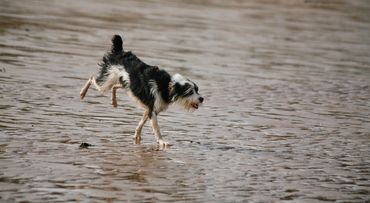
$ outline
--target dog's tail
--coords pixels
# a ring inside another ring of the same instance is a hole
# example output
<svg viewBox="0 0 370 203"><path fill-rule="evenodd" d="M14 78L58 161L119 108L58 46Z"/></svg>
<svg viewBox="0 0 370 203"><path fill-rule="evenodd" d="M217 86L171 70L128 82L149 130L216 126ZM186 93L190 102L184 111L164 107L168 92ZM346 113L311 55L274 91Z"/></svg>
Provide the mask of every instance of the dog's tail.
<svg viewBox="0 0 370 203"><path fill-rule="evenodd" d="M113 87L112 86L118 83L123 83L122 80L128 78L128 75L126 75L126 72L121 69L120 66L114 66L118 64L119 64L120 59L119 55L124 52L122 46L123 44L121 36L117 35L114 35L112 39L112 44L111 51L104 55L103 60L99 65L101 67L98 74L97 75L96 80L96 84L101 86L97 89L103 92L109 90Z"/></svg>
<svg viewBox="0 0 370 203"><path fill-rule="evenodd" d="M112 44L111 51L113 54L117 54L123 52L123 42L121 36L117 35L114 35L112 39Z"/></svg>

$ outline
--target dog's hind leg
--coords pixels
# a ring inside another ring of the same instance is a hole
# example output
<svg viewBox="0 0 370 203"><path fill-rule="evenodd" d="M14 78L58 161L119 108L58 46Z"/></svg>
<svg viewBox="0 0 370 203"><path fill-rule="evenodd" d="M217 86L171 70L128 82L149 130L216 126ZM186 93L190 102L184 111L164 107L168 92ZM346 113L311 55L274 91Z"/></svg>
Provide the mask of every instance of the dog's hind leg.
<svg viewBox="0 0 370 203"><path fill-rule="evenodd" d="M158 144L161 146L159 147L166 147L170 145L169 143L164 141L162 138L159 127L157 119L157 116L154 112L151 118L151 125L155 136Z"/></svg>
<svg viewBox="0 0 370 203"><path fill-rule="evenodd" d="M122 88L124 87L120 84L117 84L113 85L113 86L111 90L112 90L112 103L113 107L117 107L117 103L116 92L118 88Z"/></svg>
<svg viewBox="0 0 370 203"><path fill-rule="evenodd" d="M85 96L87 92L90 87L91 84L95 79L92 75L88 80L83 87L80 92L80 98L83 99L84 99Z"/></svg>
<svg viewBox="0 0 370 203"><path fill-rule="evenodd" d="M141 135L142 129L148 118L148 110L145 110L141 119L135 131L134 140L135 138L135 144L140 144L141 139Z"/></svg>

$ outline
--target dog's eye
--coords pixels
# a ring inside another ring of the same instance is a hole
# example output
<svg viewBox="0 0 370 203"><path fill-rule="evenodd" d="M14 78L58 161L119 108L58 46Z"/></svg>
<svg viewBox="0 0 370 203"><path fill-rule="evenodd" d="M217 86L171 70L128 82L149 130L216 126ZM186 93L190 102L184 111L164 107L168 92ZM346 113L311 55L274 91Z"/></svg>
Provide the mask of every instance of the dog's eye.
<svg viewBox="0 0 370 203"><path fill-rule="evenodd" d="M195 92L198 93L199 88L198 87L196 84L194 87Z"/></svg>

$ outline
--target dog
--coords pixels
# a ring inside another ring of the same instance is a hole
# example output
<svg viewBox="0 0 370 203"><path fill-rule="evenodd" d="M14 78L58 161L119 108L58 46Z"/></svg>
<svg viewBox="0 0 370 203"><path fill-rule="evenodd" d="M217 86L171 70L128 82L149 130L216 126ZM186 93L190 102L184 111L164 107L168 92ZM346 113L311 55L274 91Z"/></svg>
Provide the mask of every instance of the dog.
<svg viewBox="0 0 370 203"><path fill-rule="evenodd" d="M123 88L127 90L128 95L144 109L143 115L135 130L134 140L136 144L140 144L142 128L149 118L155 137L158 144L165 147L171 145L163 139L158 124L157 117L159 113L165 111L171 103L175 103L179 104L187 110L191 111L197 109L203 103L204 99L199 93L199 88L195 83L179 74L175 74L172 76L167 72L158 68L159 67L149 65L141 61L136 55L129 51L124 51L122 38L118 35L114 35L112 39L112 44L111 49L103 58L101 63L99 63L100 69L96 77L92 75L80 91L80 99L84 98L91 84L93 84L98 91L103 92L111 91L112 95L111 102L113 107L117 107L117 100L116 95L117 89Z"/></svg>

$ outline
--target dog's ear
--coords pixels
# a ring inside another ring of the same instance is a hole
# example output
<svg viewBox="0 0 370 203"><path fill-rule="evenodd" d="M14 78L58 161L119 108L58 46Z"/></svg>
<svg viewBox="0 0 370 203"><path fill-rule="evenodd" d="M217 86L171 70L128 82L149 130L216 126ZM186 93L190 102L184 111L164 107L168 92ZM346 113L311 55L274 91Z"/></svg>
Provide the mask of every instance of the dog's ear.
<svg viewBox="0 0 370 203"><path fill-rule="evenodd" d="M170 82L169 83L168 87L169 95L172 97L173 96L176 90L175 91L177 83L173 81L172 81Z"/></svg>
<svg viewBox="0 0 370 203"><path fill-rule="evenodd" d="M123 42L121 36L117 35L114 35L112 39L112 46L111 51L113 54L117 54L122 52L123 50L123 45L122 47Z"/></svg>
<svg viewBox="0 0 370 203"><path fill-rule="evenodd" d="M170 83L169 81L168 88L169 91L170 93L173 87L173 82L171 81Z"/></svg>
<svg viewBox="0 0 370 203"><path fill-rule="evenodd" d="M177 82L173 81L171 81L168 86L169 94L169 96L171 100L171 102L173 102L177 99L178 95L177 96L177 91L179 84Z"/></svg>

